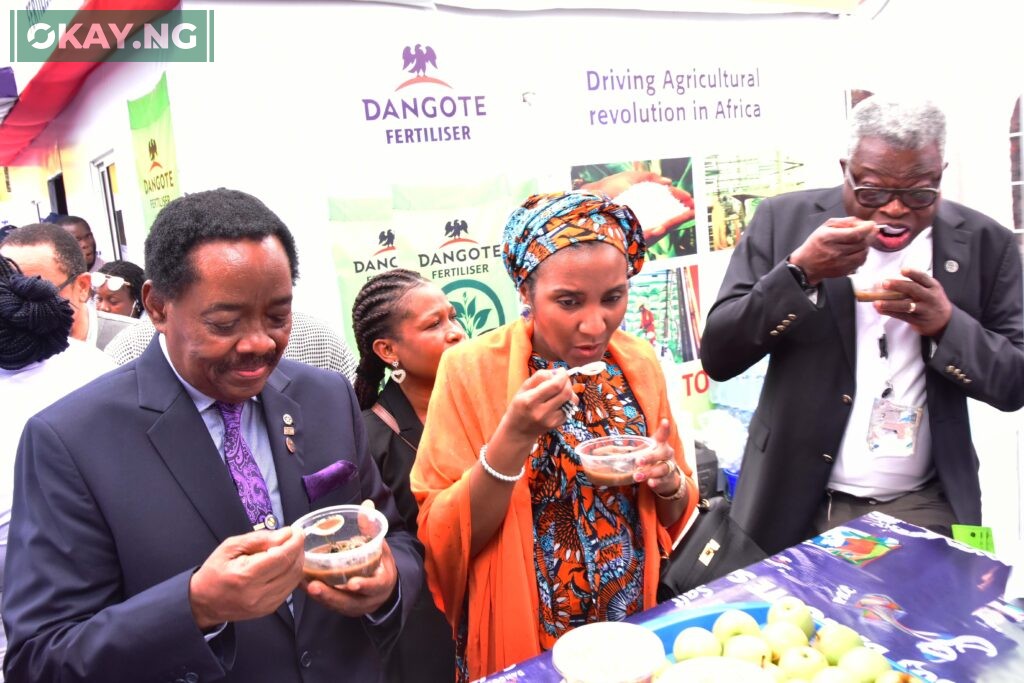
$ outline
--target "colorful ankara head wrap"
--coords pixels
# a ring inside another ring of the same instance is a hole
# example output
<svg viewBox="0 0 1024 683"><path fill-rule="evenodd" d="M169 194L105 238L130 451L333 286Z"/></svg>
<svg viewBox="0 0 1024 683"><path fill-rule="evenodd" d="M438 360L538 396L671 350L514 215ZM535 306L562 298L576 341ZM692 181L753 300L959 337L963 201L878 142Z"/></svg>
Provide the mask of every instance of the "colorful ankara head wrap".
<svg viewBox="0 0 1024 683"><path fill-rule="evenodd" d="M631 277L641 271L645 259L646 247L641 227L634 214L628 207L616 204L604 196L582 191L532 195L509 218L503 233L503 258L505 267L518 290L537 267L547 258L562 248L587 241L599 241L608 243L623 253L627 264L627 276Z"/></svg>

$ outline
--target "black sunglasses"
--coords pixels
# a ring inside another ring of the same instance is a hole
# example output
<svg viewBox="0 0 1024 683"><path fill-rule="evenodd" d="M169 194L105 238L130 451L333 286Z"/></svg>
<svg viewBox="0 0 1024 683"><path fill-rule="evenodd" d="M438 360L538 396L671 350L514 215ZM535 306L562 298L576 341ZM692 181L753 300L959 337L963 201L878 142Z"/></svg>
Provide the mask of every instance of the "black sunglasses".
<svg viewBox="0 0 1024 683"><path fill-rule="evenodd" d="M856 186L848 164L845 170L845 177L851 188L858 203L867 208L880 208L888 204L896 197L909 209L924 209L935 203L941 191L936 188L920 187L900 189L896 188L884 188L868 186Z"/></svg>

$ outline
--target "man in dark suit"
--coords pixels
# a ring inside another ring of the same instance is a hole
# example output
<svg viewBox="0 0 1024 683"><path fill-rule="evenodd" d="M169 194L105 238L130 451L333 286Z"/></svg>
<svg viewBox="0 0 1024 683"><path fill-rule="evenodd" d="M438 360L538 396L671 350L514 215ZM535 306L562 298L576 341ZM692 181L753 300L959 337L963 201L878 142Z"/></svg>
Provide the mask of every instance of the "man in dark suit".
<svg viewBox="0 0 1024 683"><path fill-rule="evenodd" d="M404 526L369 454L360 413L349 383L339 375L281 359L291 327L292 286L298 270L294 242L285 225L255 197L224 189L179 197L160 213L147 240L144 303L159 334L139 359L111 372L30 419L19 448L3 610L10 643L5 666L8 681L153 681L322 682L378 680L383 657L395 641L422 582L420 547ZM303 535L286 526L311 509L372 499L390 525L379 570L372 577L351 579L342 589L302 579ZM310 486L304 475L323 474L328 485Z"/></svg>
<svg viewBox="0 0 1024 683"><path fill-rule="evenodd" d="M849 156L840 162L846 181L840 188L795 192L762 202L731 260L717 301L709 312L700 350L704 368L714 380L729 380L768 354L769 366L759 403L751 422L733 514L764 549L772 553L873 509L949 534L952 523L980 524L981 506L977 456L972 445L966 398L975 398L1007 412L1024 406L1024 345L1021 262L1011 232L978 212L940 198L938 190L944 168L945 118L935 105L904 103L871 97L852 110Z"/></svg>

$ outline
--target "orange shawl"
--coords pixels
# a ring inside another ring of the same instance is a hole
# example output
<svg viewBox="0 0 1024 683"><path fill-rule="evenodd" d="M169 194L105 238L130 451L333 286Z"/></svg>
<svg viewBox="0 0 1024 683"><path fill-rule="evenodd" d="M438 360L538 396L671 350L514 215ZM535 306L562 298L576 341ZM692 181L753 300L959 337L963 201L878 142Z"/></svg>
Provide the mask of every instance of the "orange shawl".
<svg viewBox="0 0 1024 683"><path fill-rule="evenodd" d="M436 603L457 633L467 592L469 633L466 652L470 681L541 653L537 634L538 598L532 550L534 541L530 494L526 477L516 483L504 523L489 543L474 558L470 557L471 528L468 471L475 464L480 448L494 433L509 402L527 378L533 326L520 320L449 350L442 356L424 430L411 475L411 487L419 505L419 536L425 547L428 582ZM620 365L651 430L671 413L663 374L649 343L617 330L608 345L613 359ZM645 555L644 608L654 607L661 559L670 551L673 538L680 533L697 503L697 491L673 420L669 440L681 469L688 477L688 506L678 522L667 529L657 521L654 495L647 486L640 486L639 503Z"/></svg>

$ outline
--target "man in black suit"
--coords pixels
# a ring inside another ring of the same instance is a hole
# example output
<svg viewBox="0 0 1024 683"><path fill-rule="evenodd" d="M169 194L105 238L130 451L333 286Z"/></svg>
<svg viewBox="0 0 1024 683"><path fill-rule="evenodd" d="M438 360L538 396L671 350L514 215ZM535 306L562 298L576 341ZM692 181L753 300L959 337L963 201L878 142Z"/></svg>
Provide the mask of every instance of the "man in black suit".
<svg viewBox="0 0 1024 683"><path fill-rule="evenodd" d="M118 368L31 418L19 447L3 609L10 642L5 668L8 681L182 681L293 682L375 681L422 582L420 547L404 526L368 452L362 419L350 385L342 376L281 359L290 332L292 287L298 269L294 241L285 225L255 197L224 189L179 197L160 213L147 240L144 303L159 334L138 360ZM302 579L303 535L287 525L311 509L372 499L390 522L380 567L372 577L353 579L341 589ZM304 476L326 473L327 486L311 487Z"/></svg>
<svg viewBox="0 0 1024 683"><path fill-rule="evenodd" d="M852 110L849 155L840 162L845 182L841 187L792 193L763 201L732 257L717 301L709 312L700 350L705 371L719 382L734 377L768 354L770 360L761 398L751 422L733 514L767 552L774 552L873 509L949 534L952 523L980 524L981 502L977 456L972 445L966 398L975 398L1007 412L1024 406L1024 345L1021 262L1011 232L984 215L938 196L944 166L945 116L934 106L870 97Z"/></svg>

